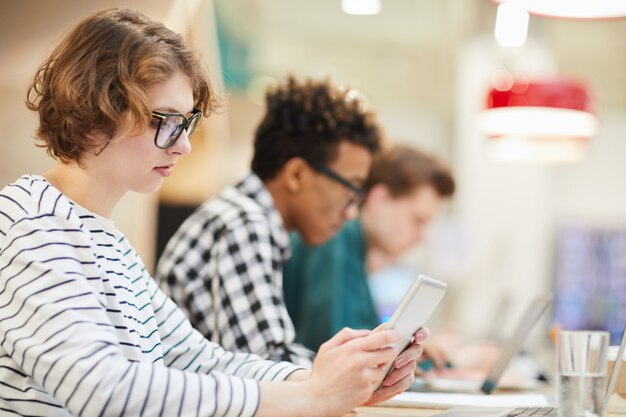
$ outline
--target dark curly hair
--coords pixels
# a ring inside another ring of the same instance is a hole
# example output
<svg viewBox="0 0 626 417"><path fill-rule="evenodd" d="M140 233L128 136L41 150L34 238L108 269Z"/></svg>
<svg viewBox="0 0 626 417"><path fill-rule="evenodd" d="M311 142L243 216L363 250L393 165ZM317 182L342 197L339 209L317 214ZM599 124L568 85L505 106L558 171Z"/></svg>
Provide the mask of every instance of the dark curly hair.
<svg viewBox="0 0 626 417"><path fill-rule="evenodd" d="M266 96L267 111L256 132L254 146L254 154L251 166L253 172L263 180L272 179L290 158L300 157L312 164L327 164L333 161L337 154L338 146L344 140L363 147L374 154L380 149L381 135L372 113L364 109L364 104L355 90L337 88L328 81L308 80L300 83L291 75L285 84L270 89Z"/></svg>

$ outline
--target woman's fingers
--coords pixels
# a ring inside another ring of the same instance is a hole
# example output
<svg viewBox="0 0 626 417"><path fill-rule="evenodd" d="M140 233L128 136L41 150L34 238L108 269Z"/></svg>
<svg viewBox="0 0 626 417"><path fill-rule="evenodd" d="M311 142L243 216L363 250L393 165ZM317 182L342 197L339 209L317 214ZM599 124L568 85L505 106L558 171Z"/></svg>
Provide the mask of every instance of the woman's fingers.
<svg viewBox="0 0 626 417"><path fill-rule="evenodd" d="M394 362L394 367L399 368L403 367L407 363L413 361L417 362L417 361L423 352L423 347L418 344L411 344L402 352L397 357Z"/></svg>
<svg viewBox="0 0 626 417"><path fill-rule="evenodd" d="M412 361L399 368L394 368L385 378L382 382L382 386L391 386L410 375L414 374L416 367L416 361Z"/></svg>
<svg viewBox="0 0 626 417"><path fill-rule="evenodd" d="M331 349L342 345L354 339L365 337L372 332L368 330L357 330L345 327L329 340L320 346L320 350L324 349L325 350Z"/></svg>
<svg viewBox="0 0 626 417"><path fill-rule="evenodd" d="M366 351L371 351L378 350L385 347L390 346L400 341L401 337L399 332L395 330L379 330L381 331L372 332L365 337L355 340L349 342L352 343L359 349Z"/></svg>
<svg viewBox="0 0 626 417"><path fill-rule="evenodd" d="M403 379L390 386L382 386L375 391L370 398L364 405L369 405L378 403L384 401L393 397L399 393L404 391L409 388L412 383L414 379L411 374Z"/></svg>

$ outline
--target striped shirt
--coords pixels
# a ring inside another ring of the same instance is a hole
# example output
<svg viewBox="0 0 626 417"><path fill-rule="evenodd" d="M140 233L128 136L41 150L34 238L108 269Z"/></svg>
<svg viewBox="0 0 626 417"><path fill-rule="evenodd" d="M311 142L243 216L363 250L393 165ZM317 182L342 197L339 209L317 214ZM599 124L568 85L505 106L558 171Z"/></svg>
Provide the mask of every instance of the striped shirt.
<svg viewBox="0 0 626 417"><path fill-rule="evenodd" d="M208 341L194 329L181 311L156 285L127 239L110 221L75 204L42 177L27 175L0 191L0 415L49 416L250 416L255 414L259 400L258 380L282 380L297 368L285 362L269 362L248 354L233 354Z"/></svg>
<svg viewBox="0 0 626 417"><path fill-rule="evenodd" d="M228 187L217 197L206 202L184 222L168 243L157 267L156 280L161 287L186 313L195 327L210 340L234 351L253 353L272 360L284 360L307 367L311 366L314 352L295 342L295 331L284 302L282 284L283 264L290 255L289 236L269 191L258 176L252 173L234 187Z"/></svg>

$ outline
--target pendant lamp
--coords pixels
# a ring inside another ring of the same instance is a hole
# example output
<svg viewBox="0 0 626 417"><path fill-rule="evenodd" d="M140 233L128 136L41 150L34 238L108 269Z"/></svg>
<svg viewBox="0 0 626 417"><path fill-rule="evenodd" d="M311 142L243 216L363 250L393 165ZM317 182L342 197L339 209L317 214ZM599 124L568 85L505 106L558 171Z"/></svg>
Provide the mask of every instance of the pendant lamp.
<svg viewBox="0 0 626 417"><path fill-rule="evenodd" d="M380 13L381 8L381 4L380 0L342 0L341 3L342 9L346 14L355 15L376 15Z"/></svg>
<svg viewBox="0 0 626 417"><path fill-rule="evenodd" d="M577 162L584 156L588 140L598 131L598 120L593 110L590 96L584 84L571 80L559 78L532 80L511 77L507 84L492 82L492 88L488 91L485 110L480 114L480 128L490 139L490 151L495 159L512 161L555 162Z"/></svg>
<svg viewBox="0 0 626 417"><path fill-rule="evenodd" d="M518 7L522 7L530 13L534 15L557 18L589 20L620 19L626 17L626 1L622 0L493 0L498 3L515 3Z"/></svg>

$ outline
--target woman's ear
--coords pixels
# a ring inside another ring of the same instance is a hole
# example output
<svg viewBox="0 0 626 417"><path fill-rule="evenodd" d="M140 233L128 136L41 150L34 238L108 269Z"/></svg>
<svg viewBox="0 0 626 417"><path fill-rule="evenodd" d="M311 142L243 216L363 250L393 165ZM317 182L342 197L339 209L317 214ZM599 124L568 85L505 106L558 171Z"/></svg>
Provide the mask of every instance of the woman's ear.
<svg viewBox="0 0 626 417"><path fill-rule="evenodd" d="M86 152L91 152L96 156L100 155L104 151L111 141L112 140L108 136L101 132L96 130L91 130L86 136L90 146L89 150Z"/></svg>
<svg viewBox="0 0 626 417"><path fill-rule="evenodd" d="M292 193L297 194L306 188L311 179L311 169L308 163L303 159L299 157L295 157L288 160L283 167L280 174L281 179L286 189Z"/></svg>

